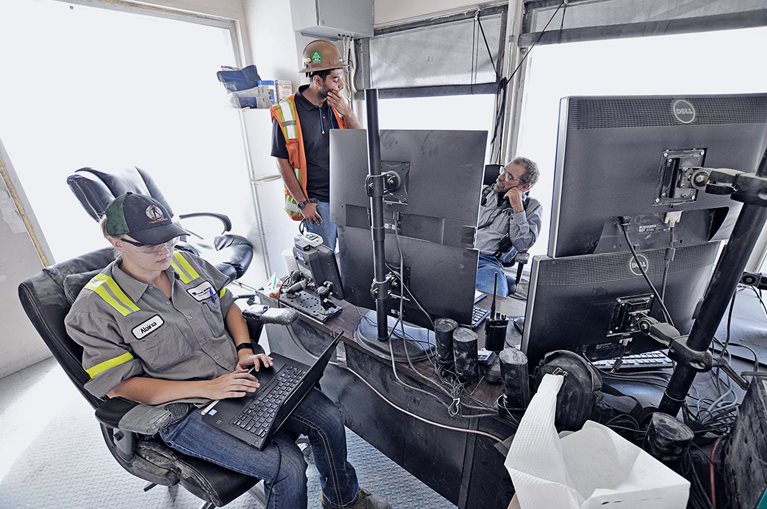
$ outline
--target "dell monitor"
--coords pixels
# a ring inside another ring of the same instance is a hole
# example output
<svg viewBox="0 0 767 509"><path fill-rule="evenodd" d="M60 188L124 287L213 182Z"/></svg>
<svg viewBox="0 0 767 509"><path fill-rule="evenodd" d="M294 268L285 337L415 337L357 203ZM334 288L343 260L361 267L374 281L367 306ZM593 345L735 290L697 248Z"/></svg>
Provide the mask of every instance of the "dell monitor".
<svg viewBox="0 0 767 509"><path fill-rule="evenodd" d="M729 168L754 172L762 155L767 125L767 94L741 95L573 97L562 98L560 105L551 229L547 254L553 258L594 253L627 251L625 240L618 223L620 215L631 218L629 232L640 250L665 247L670 233L667 221L667 213L682 212L673 234L680 245L727 239L741 206L726 196L711 195L691 187L689 179L691 167Z"/></svg>
<svg viewBox="0 0 767 509"><path fill-rule="evenodd" d="M571 350L591 360L609 359L661 349L663 346L639 330L637 322L640 317L649 316L662 322L666 321L655 296L645 281L631 252L615 252L557 258L536 255L533 260L521 349L528 355L529 366L534 366L549 352L556 350ZM637 253L642 267L660 292L664 271L667 275L663 299L676 328L683 335L691 331L695 309L702 298L715 265L720 242L710 242L702 244L677 248L666 272L666 249L645 250Z"/></svg>
<svg viewBox="0 0 767 509"><path fill-rule="evenodd" d="M387 314L424 328L432 328L435 318L451 318L462 324L471 324L474 299L478 251L473 248L484 168L483 164L487 133L483 131L397 130L381 130L380 135L381 171L397 180L398 188L383 197L386 272L392 277L391 296L386 300ZM368 147L365 130L335 130L331 132L330 155L331 181L331 220L338 225L340 269L345 299L356 306L371 309L376 306L371 290L374 280L373 243L371 232L371 205L367 190ZM376 314L368 312L362 319L355 334L359 342L380 356L389 358L393 351L395 360L422 358L432 347L434 339L426 330L410 327L402 335L400 330L393 331L389 343L378 341L376 333Z"/></svg>
<svg viewBox="0 0 767 509"><path fill-rule="evenodd" d="M728 197L709 194L690 185L692 167L719 167L754 172L767 142L767 94L707 96L573 97L561 99L554 192L548 256L534 258L522 344L532 367L549 351L561 349L575 351L595 360L659 349L664 347L639 331L635 323L640 316L650 316L662 322L671 322L683 336L690 332L698 303L702 299L712 274L721 242L728 237L740 207ZM645 277L656 287L653 292Z"/></svg>

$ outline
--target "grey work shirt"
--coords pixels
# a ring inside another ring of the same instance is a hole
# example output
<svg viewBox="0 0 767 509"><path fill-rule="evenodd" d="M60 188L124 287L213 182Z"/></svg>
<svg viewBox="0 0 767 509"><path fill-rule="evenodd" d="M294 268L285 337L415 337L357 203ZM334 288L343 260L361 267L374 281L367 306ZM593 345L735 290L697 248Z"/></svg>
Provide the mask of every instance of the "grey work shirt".
<svg viewBox="0 0 767 509"><path fill-rule="evenodd" d="M238 358L233 340L225 328L224 318L235 299L231 292L223 289L230 279L209 263L191 253L175 251L173 260L184 275L179 274L171 267L166 272L171 282L171 299L167 299L160 289L135 279L120 268L118 260L110 263L89 285L101 277L98 291L86 288L81 291L65 320L67 332L83 349L82 365L91 378L84 387L96 397L102 397L129 377L142 376L170 380L211 379L234 370ZM116 285L104 280L104 276L111 277ZM131 300L137 310L130 310ZM182 256L188 266L177 257Z"/></svg>
<svg viewBox="0 0 767 509"><path fill-rule="evenodd" d="M529 197L524 211L515 213L511 207L507 206L508 200L501 195L485 188L483 192L483 199L480 206L475 248L487 255L495 255L499 248L501 242L508 236L517 252L527 250L535 243L540 230L542 219L542 206L536 199Z"/></svg>

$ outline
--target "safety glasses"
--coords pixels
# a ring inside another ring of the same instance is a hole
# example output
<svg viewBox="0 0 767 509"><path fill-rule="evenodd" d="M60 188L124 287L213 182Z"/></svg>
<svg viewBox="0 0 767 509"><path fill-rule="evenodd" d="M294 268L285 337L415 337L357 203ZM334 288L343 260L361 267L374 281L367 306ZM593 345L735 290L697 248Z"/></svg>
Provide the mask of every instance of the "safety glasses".
<svg viewBox="0 0 767 509"><path fill-rule="evenodd" d="M178 236L172 239L160 244L144 244L128 238L122 237L120 240L125 242L139 249L139 251L149 254L162 250L163 248L167 248L171 252L178 241Z"/></svg>

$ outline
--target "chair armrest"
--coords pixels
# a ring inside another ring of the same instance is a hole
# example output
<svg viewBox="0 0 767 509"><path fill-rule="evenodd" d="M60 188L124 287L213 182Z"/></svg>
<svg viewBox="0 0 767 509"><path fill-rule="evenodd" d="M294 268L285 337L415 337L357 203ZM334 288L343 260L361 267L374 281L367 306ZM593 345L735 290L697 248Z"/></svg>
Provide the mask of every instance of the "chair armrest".
<svg viewBox="0 0 767 509"><path fill-rule="evenodd" d="M256 353L263 353L263 349L258 344L263 325L268 324L277 324L288 325L297 319L298 314L294 309L284 308L272 308L262 305L252 305L244 309L242 313L248 327L250 337Z"/></svg>
<svg viewBox="0 0 767 509"><path fill-rule="evenodd" d="M111 399L107 399L101 406L97 408L95 414L98 421L111 428L118 428L120 421L125 414L140 404L123 398L113 398Z"/></svg>
<svg viewBox="0 0 767 509"><path fill-rule="evenodd" d="M275 308L263 305L251 305L242 312L244 316L259 320L264 324L275 324L288 325L298 318L298 312L291 308Z"/></svg>
<svg viewBox="0 0 767 509"><path fill-rule="evenodd" d="M207 212L195 212L197 213L180 214L178 218L182 219L197 217L212 217L221 221L223 225L223 229L222 233L225 233L231 231L232 227L231 221L227 215L217 213Z"/></svg>
<svg viewBox="0 0 767 509"><path fill-rule="evenodd" d="M185 416L193 406L188 403L172 403L161 406L156 406L138 403L122 398L114 398L108 400L96 410L96 418L108 427L142 435L154 435L170 424L179 420Z"/></svg>

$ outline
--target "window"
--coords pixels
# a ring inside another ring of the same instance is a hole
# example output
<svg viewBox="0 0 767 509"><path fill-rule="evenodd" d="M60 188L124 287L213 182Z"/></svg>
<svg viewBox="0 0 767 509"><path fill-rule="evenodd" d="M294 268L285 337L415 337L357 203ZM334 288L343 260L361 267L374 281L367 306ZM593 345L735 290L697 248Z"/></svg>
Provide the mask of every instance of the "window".
<svg viewBox="0 0 767 509"><path fill-rule="evenodd" d="M488 130L488 147L484 163L488 161L489 145L492 134L493 116L495 95L473 95L443 96L434 97L379 99L379 129L432 129L455 130Z"/></svg>
<svg viewBox="0 0 767 509"><path fill-rule="evenodd" d="M517 152L536 161L541 169L541 178L532 193L544 204L545 212L541 236L531 250L531 254L544 254L547 247L555 157L559 98L576 95L696 94L767 92L767 70L759 62L760 50L767 40L767 28L746 29L664 36L561 44L535 47L530 56L523 101Z"/></svg>
<svg viewBox="0 0 767 509"><path fill-rule="evenodd" d="M215 74L221 65L237 65L230 24L198 17L182 20L143 14L138 8L131 11L99 8L54 1L6 0L0 4L0 47L14 50L0 52L0 66L5 70L0 87L0 135L56 261L106 246L97 228L65 184L66 176L83 166L107 169L135 165L149 171L177 214L203 210L227 213L236 225L243 225L253 207L238 112L230 107Z"/></svg>

